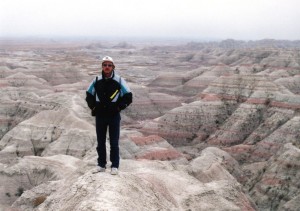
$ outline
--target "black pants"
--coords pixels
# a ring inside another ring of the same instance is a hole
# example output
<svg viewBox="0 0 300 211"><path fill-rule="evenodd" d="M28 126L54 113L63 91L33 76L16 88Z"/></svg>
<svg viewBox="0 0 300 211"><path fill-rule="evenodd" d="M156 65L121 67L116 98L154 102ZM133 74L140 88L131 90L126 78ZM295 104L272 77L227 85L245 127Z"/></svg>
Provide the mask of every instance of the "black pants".
<svg viewBox="0 0 300 211"><path fill-rule="evenodd" d="M96 126L97 140L98 144L96 150L97 148L98 158L98 165L101 167L105 168L107 163L106 158L106 141L107 127L109 130L110 152L110 160L112 164L111 167L119 168L119 159L120 161L119 152L119 146L120 124L120 119L121 121L120 113L117 114L111 117L103 117L96 115Z"/></svg>

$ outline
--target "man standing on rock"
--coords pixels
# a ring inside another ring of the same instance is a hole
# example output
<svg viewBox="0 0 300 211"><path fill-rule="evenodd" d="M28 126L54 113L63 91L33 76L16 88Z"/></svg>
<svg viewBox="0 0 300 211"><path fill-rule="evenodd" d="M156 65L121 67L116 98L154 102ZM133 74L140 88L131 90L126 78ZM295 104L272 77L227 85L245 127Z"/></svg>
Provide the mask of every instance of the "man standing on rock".
<svg viewBox="0 0 300 211"><path fill-rule="evenodd" d="M102 74L96 77L91 83L86 92L86 100L88 105L92 112L92 115L96 117L96 130L98 146L97 144L98 161L97 172L105 172L107 163L106 158L106 141L107 127L109 131L110 150L111 172L112 176L118 174L119 162L120 159L119 152L120 119L121 121L120 111L124 109L132 103L132 94L124 79L114 72L115 67L113 59L106 55L102 60Z"/></svg>

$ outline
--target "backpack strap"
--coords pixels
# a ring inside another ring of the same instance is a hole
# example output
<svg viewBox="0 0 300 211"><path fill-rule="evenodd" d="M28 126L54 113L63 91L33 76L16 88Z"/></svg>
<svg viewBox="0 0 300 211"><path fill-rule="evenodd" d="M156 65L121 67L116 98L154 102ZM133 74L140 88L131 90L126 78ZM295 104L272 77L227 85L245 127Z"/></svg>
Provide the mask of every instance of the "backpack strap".
<svg viewBox="0 0 300 211"><path fill-rule="evenodd" d="M95 93L95 97L94 95L95 99L96 101L97 90L96 92L95 84L96 84L98 80L98 76L96 76L96 79L94 85Z"/></svg>

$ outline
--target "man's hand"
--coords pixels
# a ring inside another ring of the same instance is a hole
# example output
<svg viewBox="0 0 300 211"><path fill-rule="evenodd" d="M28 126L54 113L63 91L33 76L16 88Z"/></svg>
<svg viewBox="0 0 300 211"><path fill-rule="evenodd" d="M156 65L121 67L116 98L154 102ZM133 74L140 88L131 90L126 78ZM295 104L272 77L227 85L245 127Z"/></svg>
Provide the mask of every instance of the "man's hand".
<svg viewBox="0 0 300 211"><path fill-rule="evenodd" d="M91 108L91 114L92 116L96 116L96 108L95 106L92 110Z"/></svg>

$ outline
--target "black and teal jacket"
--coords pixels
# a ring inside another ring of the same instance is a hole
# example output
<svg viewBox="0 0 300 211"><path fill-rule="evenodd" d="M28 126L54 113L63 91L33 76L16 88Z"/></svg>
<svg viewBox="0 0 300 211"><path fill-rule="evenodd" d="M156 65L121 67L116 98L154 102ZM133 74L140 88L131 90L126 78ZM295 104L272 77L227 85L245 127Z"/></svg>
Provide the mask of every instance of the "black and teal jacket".
<svg viewBox="0 0 300 211"><path fill-rule="evenodd" d="M127 85L125 80L118 75L112 72L112 78L105 78L103 74L96 77L91 83L88 88L86 92L86 99L88 106L91 110L95 110L97 116L112 116L118 113L132 103L132 94L129 87Z"/></svg>

